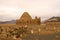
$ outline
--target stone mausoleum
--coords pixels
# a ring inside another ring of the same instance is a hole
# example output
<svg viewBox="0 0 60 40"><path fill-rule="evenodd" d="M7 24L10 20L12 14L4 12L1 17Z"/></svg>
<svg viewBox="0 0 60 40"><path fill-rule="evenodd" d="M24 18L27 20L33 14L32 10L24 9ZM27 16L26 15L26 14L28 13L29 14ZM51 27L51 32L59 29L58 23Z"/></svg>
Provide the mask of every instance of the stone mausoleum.
<svg viewBox="0 0 60 40"><path fill-rule="evenodd" d="M35 19L32 19L32 18L29 14L28 12L24 12L20 19L17 19L16 22L17 25L40 25L41 23L41 21L40 16L38 19L36 15Z"/></svg>

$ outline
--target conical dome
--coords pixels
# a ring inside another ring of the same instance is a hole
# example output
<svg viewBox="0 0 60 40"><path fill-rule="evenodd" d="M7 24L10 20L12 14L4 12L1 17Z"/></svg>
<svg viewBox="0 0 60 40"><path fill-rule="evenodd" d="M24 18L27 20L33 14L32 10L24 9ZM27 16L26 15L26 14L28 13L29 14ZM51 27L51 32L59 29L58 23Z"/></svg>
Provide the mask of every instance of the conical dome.
<svg viewBox="0 0 60 40"><path fill-rule="evenodd" d="M22 20L28 19L32 19L28 12L24 12L20 19L24 19Z"/></svg>

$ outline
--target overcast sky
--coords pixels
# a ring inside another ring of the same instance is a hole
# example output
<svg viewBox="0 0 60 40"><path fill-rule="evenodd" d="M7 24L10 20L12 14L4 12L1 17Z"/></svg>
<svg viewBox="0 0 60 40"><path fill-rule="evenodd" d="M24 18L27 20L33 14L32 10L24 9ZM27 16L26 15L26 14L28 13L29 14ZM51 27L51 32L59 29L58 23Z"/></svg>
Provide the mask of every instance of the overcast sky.
<svg viewBox="0 0 60 40"><path fill-rule="evenodd" d="M33 17L36 16L41 17L43 20L50 17L55 16L60 16L60 0L0 0L0 21L3 21L16 19L20 17L23 13L24 12L26 11L27 12Z"/></svg>

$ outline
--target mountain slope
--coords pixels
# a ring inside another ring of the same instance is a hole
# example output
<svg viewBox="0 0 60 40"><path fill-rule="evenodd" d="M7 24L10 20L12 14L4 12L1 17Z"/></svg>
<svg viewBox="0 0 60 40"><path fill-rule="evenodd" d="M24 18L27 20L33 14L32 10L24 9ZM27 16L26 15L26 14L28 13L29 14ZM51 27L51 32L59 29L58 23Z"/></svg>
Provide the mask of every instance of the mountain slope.
<svg viewBox="0 0 60 40"><path fill-rule="evenodd" d="M15 24L16 22L16 20L12 20L10 21L3 21L5 22L1 21L0 20L0 24Z"/></svg>

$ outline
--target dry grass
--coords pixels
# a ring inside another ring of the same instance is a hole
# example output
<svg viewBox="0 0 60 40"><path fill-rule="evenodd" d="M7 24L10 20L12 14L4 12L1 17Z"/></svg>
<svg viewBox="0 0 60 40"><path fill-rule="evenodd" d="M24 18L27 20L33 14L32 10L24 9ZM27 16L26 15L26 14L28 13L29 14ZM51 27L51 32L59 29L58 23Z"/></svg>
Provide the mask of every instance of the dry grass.
<svg viewBox="0 0 60 40"><path fill-rule="evenodd" d="M34 31L34 34L44 34L45 35L45 34L53 34L55 33L58 32L59 29L59 32L60 32L60 29L59 28L60 28L60 25L53 25L53 26L52 25L30 25L30 26L27 26L28 31L26 31L28 33L29 32L29 34L28 35L30 35L31 34L31 30L33 30ZM0 32L1 34L0 34L0 40L2 39L3 40L10 40L10 39L3 39L1 38L2 36L1 35L3 35L4 36L5 35L5 38L7 38L7 34L11 35L11 34L9 34L9 31L13 31L14 32L15 29L19 31L18 29L21 28L22 26L19 25L16 25L16 24L0 24ZM3 29L3 31L1 31L1 29ZM53 28L56 27L56 29ZM11 36L8 36L8 38ZM24 28L25 26L23 26ZM38 29L40 29L40 31ZM11 40L13 40L12 38ZM57 29L57 30L56 30ZM22 30L21 30L22 31ZM19 32L18 32L19 33ZM12 37L13 38L13 37Z"/></svg>

